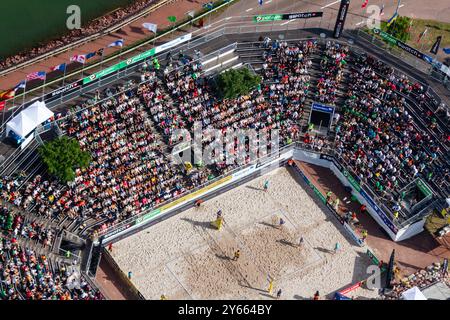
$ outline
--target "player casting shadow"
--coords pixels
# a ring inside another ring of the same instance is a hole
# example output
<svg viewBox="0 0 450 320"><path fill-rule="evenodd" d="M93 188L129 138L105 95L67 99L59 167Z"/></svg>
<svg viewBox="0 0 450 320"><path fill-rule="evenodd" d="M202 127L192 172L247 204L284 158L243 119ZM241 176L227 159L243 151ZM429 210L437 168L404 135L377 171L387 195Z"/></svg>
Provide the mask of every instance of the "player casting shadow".
<svg viewBox="0 0 450 320"><path fill-rule="evenodd" d="M263 292L263 293L267 292L267 290L263 290L258 288L252 287L250 285L246 285L241 283L238 284L242 287L243 287L251 289L256 291Z"/></svg>
<svg viewBox="0 0 450 320"><path fill-rule="evenodd" d="M264 191L264 189L263 188L259 188L251 186L246 186L246 188L258 191Z"/></svg>
<svg viewBox="0 0 450 320"><path fill-rule="evenodd" d="M294 295L293 298L297 300L312 300L309 298L303 297L298 295Z"/></svg>
<svg viewBox="0 0 450 320"><path fill-rule="evenodd" d="M334 253L334 250L331 250L326 248L318 247L313 248L321 252L326 253Z"/></svg>
<svg viewBox="0 0 450 320"><path fill-rule="evenodd" d="M297 245L288 240L284 239L279 239L281 240L277 240L275 241L281 244L290 246L294 248L298 247L297 246Z"/></svg>
<svg viewBox="0 0 450 320"><path fill-rule="evenodd" d="M259 222L259 224L266 226L271 227L275 229L279 229L278 226L276 226L272 224L265 222Z"/></svg>
<svg viewBox="0 0 450 320"><path fill-rule="evenodd" d="M216 257L223 260L227 261L231 261L232 259L231 257L224 255L216 254Z"/></svg>
<svg viewBox="0 0 450 320"><path fill-rule="evenodd" d="M274 296L267 293L260 293L261 296L264 296L275 300L277 298L275 297Z"/></svg>
<svg viewBox="0 0 450 320"><path fill-rule="evenodd" d="M206 229L216 230L211 224L211 222L205 221L207 222L197 221L187 218L181 218L181 220L191 223L192 225Z"/></svg>

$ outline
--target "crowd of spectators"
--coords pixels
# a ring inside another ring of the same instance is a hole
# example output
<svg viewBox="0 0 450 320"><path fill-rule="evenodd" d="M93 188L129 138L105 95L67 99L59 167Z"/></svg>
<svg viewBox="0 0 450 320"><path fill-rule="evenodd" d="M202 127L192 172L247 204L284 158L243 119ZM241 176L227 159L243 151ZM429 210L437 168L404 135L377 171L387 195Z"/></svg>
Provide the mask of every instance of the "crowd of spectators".
<svg viewBox="0 0 450 320"><path fill-rule="evenodd" d="M50 40L39 44L33 48L9 57L0 60L0 70L5 69L36 57L84 38L102 31L126 19L131 16L136 14L155 2L157 0L136 0L131 4L123 8L118 9L101 17L91 21L87 24L79 29L75 29L70 31L66 34L57 39Z"/></svg>
<svg viewBox="0 0 450 320"><path fill-rule="evenodd" d="M11 236L15 238L30 239L40 243L45 249L47 246L51 247L55 239L55 231L50 228L44 226L42 222L41 223L34 221L29 221L24 215L9 209L9 208L4 206L0 208L0 231L5 234Z"/></svg>
<svg viewBox="0 0 450 320"><path fill-rule="evenodd" d="M335 104L340 84L343 81L345 64L347 64L346 60L349 50L348 46L345 46L331 41L327 41L326 45L321 57L320 66L322 73L318 81L316 95L316 100L317 100L323 103Z"/></svg>
<svg viewBox="0 0 450 320"><path fill-rule="evenodd" d="M69 270L69 266L53 267L47 256L37 254L34 250L21 247L15 238L3 237L0 241L0 300L100 300L104 299L100 292L96 289L91 287L75 270Z"/></svg>
<svg viewBox="0 0 450 320"><path fill-rule="evenodd" d="M396 276L393 282L393 289L387 293L382 295L382 299L389 300L398 300L402 298L402 293L414 287L418 287L421 291L427 287L440 281L444 282L448 287L450 284L450 279L447 270L443 270L443 264L439 263L434 263L426 268L418 271L406 277L400 278ZM394 268L394 274L396 274L397 268Z"/></svg>
<svg viewBox="0 0 450 320"><path fill-rule="evenodd" d="M201 63L181 54L177 62L170 58L164 69L159 70L159 62L142 64L141 84L129 84L108 92L102 101L98 91L93 104L71 113L60 126L69 136L78 140L82 149L91 152L92 164L86 170L77 170L75 182L65 186L45 176L37 175L23 185L25 176L3 178L0 188L4 200L48 218L63 217L84 220L91 218L102 222L102 228L124 220L183 194L250 161L250 154L263 155L247 140L240 144L228 130L233 129L255 129L259 134L259 139L269 137L275 129L279 131L280 147L302 138L304 144L318 150L328 148L327 141L309 132L301 136L301 123L307 98L312 96L325 103L334 103L337 89L344 80L344 71L348 73L348 90L345 94L345 105L339 109L335 119L336 148L341 157L354 171L358 179L368 184L397 207L400 199L397 191L417 176L432 180L437 169L434 163L441 153L439 143L424 130L419 129L405 107L405 100L398 93L420 92L420 86L412 83L404 76L396 76L390 68L372 57L352 54L347 47L329 41L323 46L312 40L290 43L266 38L263 43L262 84L247 95L231 99L222 99L217 96L213 77L203 75ZM197 123L202 133L201 150L213 150L211 157L216 163L176 163L169 157L170 149L186 137L176 134L180 128L192 133ZM320 56L321 74L316 89L311 84L312 56ZM210 148L214 139L213 130L221 132L224 137L222 158L215 158L215 148Z"/></svg>
<svg viewBox="0 0 450 320"><path fill-rule="evenodd" d="M434 165L441 153L440 143L429 133L419 127L405 105L405 99L398 92L409 92L417 87L404 76L397 77L392 70L386 73L386 77L380 75L379 70L389 68L380 61L365 55L355 56L354 66L351 70L345 104L341 111L341 116L336 127L337 136L336 141L336 149L343 159L353 170L359 180L370 185L380 196L388 200L392 205L393 212L397 212L402 195L399 191L416 178L420 177L428 181L434 178L438 166Z"/></svg>

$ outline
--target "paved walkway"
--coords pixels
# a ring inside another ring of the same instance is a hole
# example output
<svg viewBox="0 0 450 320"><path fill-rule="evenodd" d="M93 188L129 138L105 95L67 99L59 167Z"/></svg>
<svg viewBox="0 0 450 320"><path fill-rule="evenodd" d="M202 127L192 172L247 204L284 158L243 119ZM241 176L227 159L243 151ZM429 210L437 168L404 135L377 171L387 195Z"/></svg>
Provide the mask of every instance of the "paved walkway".
<svg viewBox="0 0 450 320"><path fill-rule="evenodd" d="M208 0L177 0L172 3L164 6L159 9L111 34L99 38L70 51L50 58L12 73L0 78L0 91L10 89L26 78L26 75L38 71L48 71L52 67L65 62L69 62L70 57L76 54L84 54L96 51L119 39L124 39L125 47L140 40L151 37L152 33L141 26L145 22L157 23L159 31L170 26L170 22L166 18L172 15L176 16L179 21L186 17L187 12L201 9L202 5L210 1ZM107 48L104 53L106 55L113 53L118 48Z"/></svg>
<svg viewBox="0 0 450 320"><path fill-rule="evenodd" d="M441 262L445 258L450 258L450 251L442 246L426 231L406 240L399 242L394 242L387 234L369 214L364 216L359 213L359 207L355 201L346 205L342 199L346 196L349 200L352 196L345 191L344 187L331 170L321 167L297 161L296 163L307 176L323 194L330 190L341 198L341 206L358 213L356 214L363 228L368 231L367 243L373 249L378 258L386 262L388 261L393 248L396 250L396 261L401 270L402 275L408 275L428 266L435 262Z"/></svg>

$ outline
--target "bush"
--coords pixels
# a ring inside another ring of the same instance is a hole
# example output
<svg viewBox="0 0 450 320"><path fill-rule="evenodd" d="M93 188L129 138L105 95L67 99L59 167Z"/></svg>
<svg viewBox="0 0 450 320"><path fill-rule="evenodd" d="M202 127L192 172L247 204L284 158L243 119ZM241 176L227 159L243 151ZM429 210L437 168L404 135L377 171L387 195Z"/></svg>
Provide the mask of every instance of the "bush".
<svg viewBox="0 0 450 320"><path fill-rule="evenodd" d="M48 142L39 148L39 153L43 162L47 167L49 173L55 176L63 182L66 183L75 179L75 169L88 167L91 160L91 157L89 153L81 150L78 141L65 137L58 138L50 142Z"/></svg>
<svg viewBox="0 0 450 320"><path fill-rule="evenodd" d="M248 68L242 68L237 70L231 69L223 73L218 76L218 90L223 98L230 99L235 98L239 96L246 95L253 90L260 84L262 80L260 76L252 74Z"/></svg>

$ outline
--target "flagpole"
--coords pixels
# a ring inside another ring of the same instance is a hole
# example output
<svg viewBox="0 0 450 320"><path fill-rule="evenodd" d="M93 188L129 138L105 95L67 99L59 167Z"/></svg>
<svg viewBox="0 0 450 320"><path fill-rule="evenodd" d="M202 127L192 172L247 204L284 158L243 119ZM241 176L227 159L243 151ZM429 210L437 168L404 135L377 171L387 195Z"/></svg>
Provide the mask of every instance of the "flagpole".
<svg viewBox="0 0 450 320"><path fill-rule="evenodd" d="M44 99L45 93L45 87L47 75L46 73L45 76L43 86L42 95L42 99Z"/></svg>
<svg viewBox="0 0 450 320"><path fill-rule="evenodd" d="M64 88L65 84L65 80L66 74L67 65L68 64L64 63L63 79L62 87ZM63 94L61 94L60 101L61 104L62 102Z"/></svg>

